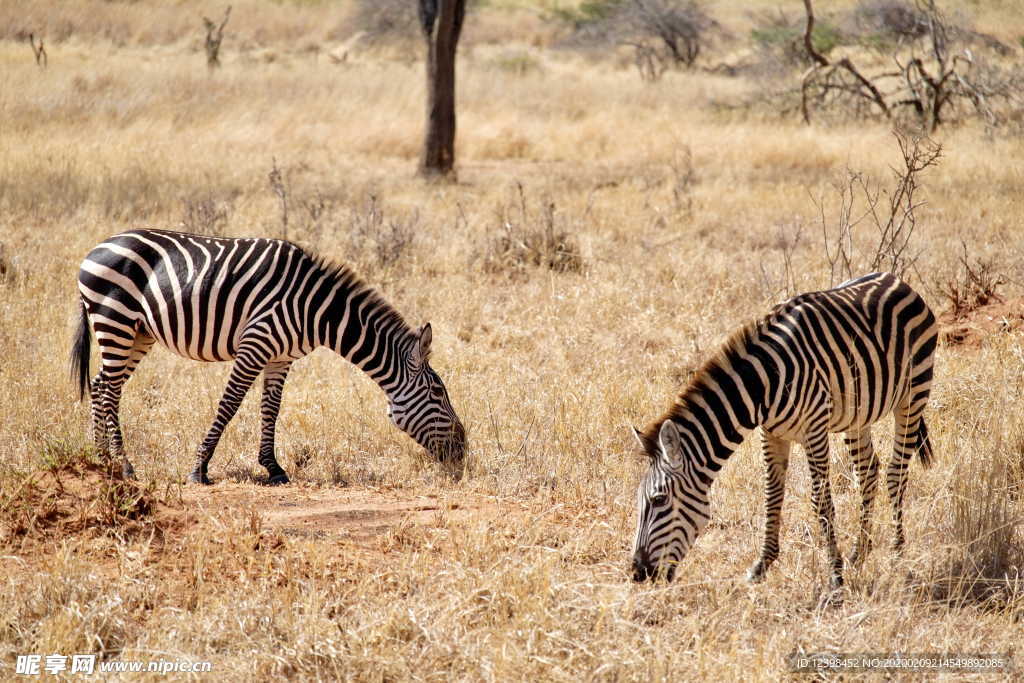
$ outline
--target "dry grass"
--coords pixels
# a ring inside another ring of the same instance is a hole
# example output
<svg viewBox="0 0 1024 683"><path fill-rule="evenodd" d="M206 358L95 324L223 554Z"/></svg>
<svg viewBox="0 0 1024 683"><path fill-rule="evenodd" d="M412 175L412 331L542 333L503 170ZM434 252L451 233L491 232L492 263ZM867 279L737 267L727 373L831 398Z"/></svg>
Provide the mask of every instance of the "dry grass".
<svg viewBox="0 0 1024 683"><path fill-rule="evenodd" d="M0 19L45 23L50 67L39 71L26 44L0 39L0 255L0 417L0 492L7 496L51 455L86 449L87 406L75 404L66 369L78 262L95 242L124 228L199 222L228 235L279 234L281 204L266 180L273 160L287 175L296 238L337 259L365 263L372 278L412 323L433 322L435 361L471 436L466 477L454 483L388 423L377 387L342 360L322 350L295 366L287 387L277 443L294 485L273 493L275 505L366 490L367 500L430 497L438 511L389 517L364 537L269 525L262 506L236 501L231 487L258 491L256 396L250 396L222 441L210 472L222 485L197 491L180 487L227 378L227 365L202 365L154 350L127 387L122 414L129 449L144 487L183 520L175 534L70 532L0 545L0 672L11 673L15 653L98 652L109 658L183 657L210 660L222 678L511 679L779 678L791 650L1013 652L1023 638L1021 433L1024 387L1021 331L996 329L974 349L940 348L929 424L938 466L910 472L906 553L893 557L884 495L875 509L878 543L863 569L850 572L843 606L818 608L826 578L801 454L794 456L784 514L783 553L764 584L750 587L740 578L760 547L761 473L755 443L744 444L713 490L713 521L671 586L633 586L626 573L639 469L627 427L653 418L722 336L790 290L820 288L829 279L813 201L848 167L885 181L899 154L884 126L810 128L753 114L725 113L710 103L745 93L748 84L708 73L670 73L654 88L629 69L536 47L537 17L519 3L495 3L469 24L459 83L459 184L426 184L413 177L423 117L422 65L365 53L338 64L304 48L308 40L331 50L336 11L327 2L235 4L218 73L210 77L198 48L200 3L167 4L70 2L0 3ZM962 237L974 259L999 263L1007 302L1023 295L1021 140L970 126L942 131L943 161L925 176L913 249L921 252L912 282L940 312L943 285L958 274ZM502 239L501 215L521 234L567 233L582 268L558 269L516 258L513 268L495 268L482 256ZM383 215L416 228L400 260L378 259L375 245L354 245L351 235L372 199ZM834 471L841 547L852 547L857 493L845 464ZM978 21L1020 36L1024 25L1006 2ZM509 70L500 59L510 48L531 56L539 68ZM875 434L880 454L892 447L888 420ZM738 4L723 8L720 20L743 15ZM530 203L520 220L517 182ZM66 39L56 34L57 19L72 22ZM549 227L542 202L558 206Z"/></svg>

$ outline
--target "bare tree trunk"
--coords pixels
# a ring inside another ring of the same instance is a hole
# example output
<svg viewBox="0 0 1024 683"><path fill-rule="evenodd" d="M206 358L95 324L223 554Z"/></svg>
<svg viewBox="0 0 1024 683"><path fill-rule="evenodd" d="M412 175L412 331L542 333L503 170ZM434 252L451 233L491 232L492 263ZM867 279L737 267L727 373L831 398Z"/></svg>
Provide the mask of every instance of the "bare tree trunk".
<svg viewBox="0 0 1024 683"><path fill-rule="evenodd" d="M456 128L455 99L455 56L465 12L465 0L418 0L421 24L427 45L427 121L424 146L419 171L424 176L448 175L452 173L455 159L454 147Z"/></svg>
<svg viewBox="0 0 1024 683"><path fill-rule="evenodd" d="M204 45L206 53L208 69L212 71L220 67L219 52L223 38L223 32L231 13L231 6L229 5L226 10L222 21L219 26L205 16L202 18L206 32L205 44Z"/></svg>
<svg viewBox="0 0 1024 683"><path fill-rule="evenodd" d="M35 45L34 33L29 33L29 40L38 67L45 68L48 66L48 57L44 45L42 37L40 37L38 47Z"/></svg>
<svg viewBox="0 0 1024 683"><path fill-rule="evenodd" d="M822 55L814 46L812 38L813 30L815 19L811 0L804 0L806 16L806 25L803 39L805 48L812 59L818 64L822 66L829 66L829 60Z"/></svg>

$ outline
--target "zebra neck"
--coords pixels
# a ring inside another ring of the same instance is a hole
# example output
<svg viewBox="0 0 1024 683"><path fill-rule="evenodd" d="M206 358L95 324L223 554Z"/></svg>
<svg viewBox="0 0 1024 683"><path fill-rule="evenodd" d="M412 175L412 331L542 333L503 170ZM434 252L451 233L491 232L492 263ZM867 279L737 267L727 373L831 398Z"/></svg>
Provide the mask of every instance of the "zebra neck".
<svg viewBox="0 0 1024 683"><path fill-rule="evenodd" d="M401 386L407 373L405 361L417 340L414 334L402 318L376 291L364 286L338 301L331 309L325 337L321 342L330 348L360 369L376 382L389 397Z"/></svg>
<svg viewBox="0 0 1024 683"><path fill-rule="evenodd" d="M678 409L670 418L675 424L682 440L684 453L690 454L691 465L694 472L700 480L709 486L717 475L725 461L733 454L753 427L748 421L735 418L722 404L709 397L707 401L702 401L697 397L690 397L691 402L684 408Z"/></svg>
<svg viewBox="0 0 1024 683"><path fill-rule="evenodd" d="M765 370L752 347L731 348L703 368L699 375L679 397L667 416L676 424L684 445L684 452L692 454L694 468L709 485L725 462L763 418L766 393L771 373Z"/></svg>

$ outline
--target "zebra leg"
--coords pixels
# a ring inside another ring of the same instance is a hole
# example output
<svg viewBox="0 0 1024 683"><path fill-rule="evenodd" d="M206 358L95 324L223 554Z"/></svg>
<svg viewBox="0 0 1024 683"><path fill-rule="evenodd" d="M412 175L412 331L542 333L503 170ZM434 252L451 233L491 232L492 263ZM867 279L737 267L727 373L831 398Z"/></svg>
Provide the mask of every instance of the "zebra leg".
<svg viewBox="0 0 1024 683"><path fill-rule="evenodd" d="M748 570L748 580L755 583L763 580L765 573L779 555L779 542L780 522L790 447L790 442L773 437L762 431L762 450L765 467L765 506L766 504L764 539L760 557Z"/></svg>
<svg viewBox="0 0 1024 683"><path fill-rule="evenodd" d="M824 537L830 569L830 589L835 590L843 586L843 561L838 551L834 529L834 511L829 478L829 454L828 433L825 428L808 433L804 445L807 454L812 486L812 501Z"/></svg>
<svg viewBox="0 0 1024 683"><path fill-rule="evenodd" d="M898 553L902 550L905 540L903 521L903 502L907 480L907 473L910 461L916 449L918 432L921 412L919 410L912 418L909 401L905 400L894 410L894 451L886 471L886 483L888 495L893 511L894 531L893 550Z"/></svg>
<svg viewBox="0 0 1024 683"><path fill-rule="evenodd" d="M261 439L259 457L259 463L266 468L268 472L270 485L288 484L289 480L287 475L276 460L274 447L276 423L279 412L284 384L292 361L268 363L264 370L264 380L261 404Z"/></svg>
<svg viewBox="0 0 1024 683"><path fill-rule="evenodd" d="M258 375L266 364L266 356L255 348L241 350L237 355L225 389L219 404L216 416L206 436L198 449L195 467L188 477L188 482L192 483L211 484L208 474L208 465L225 428L237 411L245 395Z"/></svg>
<svg viewBox="0 0 1024 683"><path fill-rule="evenodd" d="M870 427L847 432L844 441L853 462L855 478L861 494L861 513L858 539L849 560L850 565L856 564L864 559L872 549L870 512L877 490L879 462L872 445Z"/></svg>
<svg viewBox="0 0 1024 683"><path fill-rule="evenodd" d="M109 448L109 437L106 424L106 413L103 400L106 384L101 371L91 381L89 386L90 394L90 404L92 424L92 437L99 455L104 459L109 459L110 455Z"/></svg>
<svg viewBox="0 0 1024 683"><path fill-rule="evenodd" d="M102 386L102 410L104 415L105 433L108 440L110 456L122 462L122 475L127 478L134 476L134 468L126 456L123 445L123 436L119 421L119 405L123 388L143 358L153 346L155 339L144 333L139 333L134 340L126 359L118 354L109 354L110 348L102 349L103 368L97 378Z"/></svg>

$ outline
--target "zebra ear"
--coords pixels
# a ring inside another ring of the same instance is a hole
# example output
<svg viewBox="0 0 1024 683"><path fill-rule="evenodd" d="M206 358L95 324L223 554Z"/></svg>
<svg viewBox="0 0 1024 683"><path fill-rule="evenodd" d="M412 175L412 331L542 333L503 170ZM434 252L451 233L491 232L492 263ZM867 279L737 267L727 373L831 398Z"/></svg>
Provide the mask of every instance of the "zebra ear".
<svg viewBox="0 0 1024 683"><path fill-rule="evenodd" d="M417 365L422 365L428 361L430 356L432 337L432 331L430 323L428 321L417 333L418 340L413 352L413 359Z"/></svg>
<svg viewBox="0 0 1024 683"><path fill-rule="evenodd" d="M681 464L682 460L682 443L678 429L674 422L670 419L666 419L662 424L659 433L659 443L667 461L671 467L675 467Z"/></svg>
<svg viewBox="0 0 1024 683"><path fill-rule="evenodd" d="M634 436L646 456L654 458L657 452L656 450L657 444L634 426L631 429Z"/></svg>

